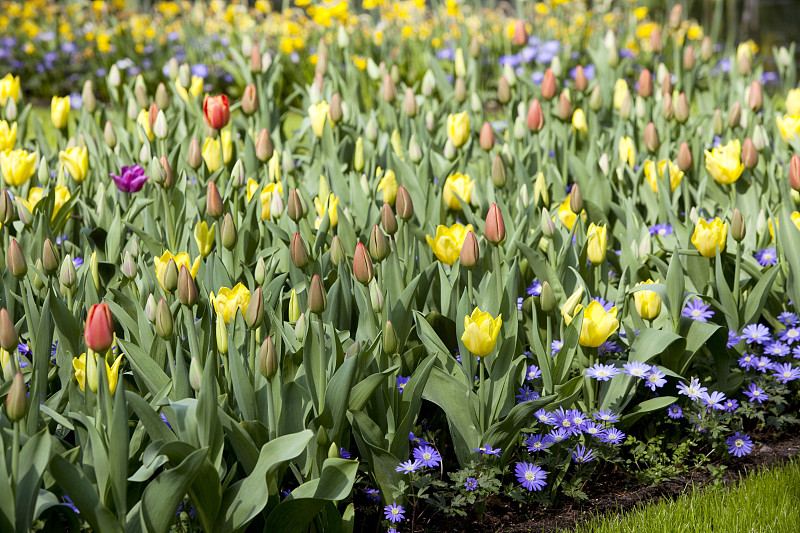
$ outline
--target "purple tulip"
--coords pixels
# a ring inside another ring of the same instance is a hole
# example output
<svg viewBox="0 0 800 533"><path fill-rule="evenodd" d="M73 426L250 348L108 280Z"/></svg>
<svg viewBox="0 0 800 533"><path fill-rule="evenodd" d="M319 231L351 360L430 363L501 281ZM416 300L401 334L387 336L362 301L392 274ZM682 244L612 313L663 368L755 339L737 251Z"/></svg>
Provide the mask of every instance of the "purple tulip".
<svg viewBox="0 0 800 533"><path fill-rule="evenodd" d="M121 172L121 176L110 174L120 191L131 193L140 191L149 177L144 174L145 170L141 165L134 165L132 166L123 166Z"/></svg>

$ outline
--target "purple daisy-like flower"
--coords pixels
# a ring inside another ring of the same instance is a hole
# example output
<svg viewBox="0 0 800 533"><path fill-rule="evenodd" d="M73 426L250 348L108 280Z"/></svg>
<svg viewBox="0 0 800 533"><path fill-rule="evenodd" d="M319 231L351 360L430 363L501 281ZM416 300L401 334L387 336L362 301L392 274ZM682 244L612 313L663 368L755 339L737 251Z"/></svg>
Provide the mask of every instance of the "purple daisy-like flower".
<svg viewBox="0 0 800 533"><path fill-rule="evenodd" d="M478 481L474 478L472 477L468 477L465 482L464 487L466 491L473 491L478 488Z"/></svg>
<svg viewBox="0 0 800 533"><path fill-rule="evenodd" d="M673 228L670 224L666 223L658 224L649 227L649 230L651 237L657 236L662 237L670 236L673 232Z"/></svg>
<svg viewBox="0 0 800 533"><path fill-rule="evenodd" d="M432 445L431 443L425 440L420 437L415 436L413 432L409 432L409 441L418 445L419 446L428 445L428 446Z"/></svg>
<svg viewBox="0 0 800 533"><path fill-rule="evenodd" d="M777 357L782 357L790 354L791 351L788 345L778 341L776 341L768 345L764 350L764 354Z"/></svg>
<svg viewBox="0 0 800 533"><path fill-rule="evenodd" d="M527 369L525 378L527 381L531 381L541 376L541 370L535 365L530 365Z"/></svg>
<svg viewBox="0 0 800 533"><path fill-rule="evenodd" d="M572 454L573 461L577 463L583 464L588 463L596 459L596 452L591 449L587 449L585 446L578 444Z"/></svg>
<svg viewBox="0 0 800 533"><path fill-rule="evenodd" d="M796 345L792 351L793 358L800 359L800 344Z"/></svg>
<svg viewBox="0 0 800 533"><path fill-rule="evenodd" d="M365 488L364 491L368 499L369 499L374 502L379 502L381 498L380 499L380 494L378 490L377 489L369 488Z"/></svg>
<svg viewBox="0 0 800 533"><path fill-rule="evenodd" d="M534 415L539 422L544 424L551 425L555 425L555 419L550 412L547 412L543 407L534 413Z"/></svg>
<svg viewBox="0 0 800 533"><path fill-rule="evenodd" d="M592 414L592 416L595 420L609 424L614 423L619 421L619 415L608 410L600 410Z"/></svg>
<svg viewBox="0 0 800 533"><path fill-rule="evenodd" d="M405 519L404 514L405 510L403 506L399 505L395 502L391 504L384 507L385 519L389 520L390 522L395 523L399 522Z"/></svg>
<svg viewBox="0 0 800 533"><path fill-rule="evenodd" d="M501 451L500 447L495 449L488 445L483 445L478 448L472 450L484 455L491 455L499 457Z"/></svg>
<svg viewBox="0 0 800 533"><path fill-rule="evenodd" d="M131 193L137 192L141 190L148 178L145 174L145 170L142 166L138 165L126 166L122 166L120 175L110 174L120 191Z"/></svg>
<svg viewBox="0 0 800 533"><path fill-rule="evenodd" d="M772 361L768 357L762 356L757 359L754 368L762 373L766 373L772 366Z"/></svg>
<svg viewBox="0 0 800 533"><path fill-rule="evenodd" d="M603 343L598 347L598 355L620 353L623 349L614 341L607 341Z"/></svg>
<svg viewBox="0 0 800 533"><path fill-rule="evenodd" d="M769 397L764 390L755 384L756 383L751 383L747 390L743 391L743 394L748 397L750 403L755 402L760 404L769 399Z"/></svg>
<svg viewBox="0 0 800 533"><path fill-rule="evenodd" d="M545 450L553 443L553 438L549 435L534 435L532 434L527 437L525 441L526 448L528 452L533 453Z"/></svg>
<svg viewBox="0 0 800 533"><path fill-rule="evenodd" d="M702 395L702 401L708 408L712 409L723 410L724 406L723 404L726 399L725 394L719 391L712 391L711 393L705 392Z"/></svg>
<svg viewBox="0 0 800 533"><path fill-rule="evenodd" d="M645 386L649 387L653 392L658 388L662 387L666 383L665 374L661 371L660 371L656 365L653 365L645 377Z"/></svg>
<svg viewBox="0 0 800 533"><path fill-rule="evenodd" d="M730 349L737 345L742 339L742 337L738 336L737 332L731 329L728 333L728 339L726 347Z"/></svg>
<svg viewBox="0 0 800 533"><path fill-rule="evenodd" d="M598 363L586 369L586 376L601 381L609 381L614 376L620 373L620 370L614 367L614 365L605 365Z"/></svg>
<svg viewBox="0 0 800 533"><path fill-rule="evenodd" d="M523 462L518 462L515 467L515 474L518 481L520 482L522 486L530 491L540 491L546 484L546 472L544 471L538 466L531 463Z"/></svg>
<svg viewBox="0 0 800 533"><path fill-rule="evenodd" d="M553 443L559 443L566 439L570 435L568 431L562 428L552 430L548 435L552 440Z"/></svg>
<svg viewBox="0 0 800 533"><path fill-rule="evenodd" d="M411 377L398 376L396 379L397 386L398 390L402 393L404 391L404 387L405 387L410 378Z"/></svg>
<svg viewBox="0 0 800 533"><path fill-rule="evenodd" d="M706 322L714 316L714 312L709 310L710 306L709 304L705 304L702 299L693 299L684 307L681 314L686 317L702 322Z"/></svg>
<svg viewBox="0 0 800 533"><path fill-rule="evenodd" d="M775 372L773 376L778 381L785 384L796 379L800 378L800 367L795 367L790 363L775 363L772 367L773 372Z"/></svg>
<svg viewBox="0 0 800 533"><path fill-rule="evenodd" d="M539 393L532 390L526 385L518 389L519 394L515 396L518 403L535 400L540 397Z"/></svg>
<svg viewBox="0 0 800 533"><path fill-rule="evenodd" d="M527 289L526 293L531 296L540 296L542 291L542 285L539 281L535 279Z"/></svg>
<svg viewBox="0 0 800 533"><path fill-rule="evenodd" d="M551 356L553 356L559 352L563 347L564 343L560 340L553 340L551 344Z"/></svg>
<svg viewBox="0 0 800 533"><path fill-rule="evenodd" d="M670 419L678 419L683 418L683 412L680 406L673 404L667 408L667 413Z"/></svg>
<svg viewBox="0 0 800 533"><path fill-rule="evenodd" d="M173 429L171 425L163 412L160 415L161 420L171 429Z"/></svg>
<svg viewBox="0 0 800 533"><path fill-rule="evenodd" d="M431 446L422 446L417 448L413 452L413 457L425 467L436 467L441 464L442 458L439 452Z"/></svg>
<svg viewBox="0 0 800 533"><path fill-rule="evenodd" d="M800 321L800 317L796 314L792 312L786 311L779 314L777 318L778 322L786 326L790 326L797 325Z"/></svg>
<svg viewBox="0 0 800 533"><path fill-rule="evenodd" d="M395 468L396 472L407 473L409 474L414 472L422 466L421 461L417 460L413 460L413 461L409 459L408 461L402 462Z"/></svg>
<svg viewBox="0 0 800 533"><path fill-rule="evenodd" d="M766 248L755 252L754 256L756 260L762 267L773 266L777 264L777 256L775 248Z"/></svg>
<svg viewBox="0 0 800 533"><path fill-rule="evenodd" d="M633 361L628 363L623 364L623 373L624 373L630 376L645 379L646 376L650 369L650 365L637 361Z"/></svg>
<svg viewBox="0 0 800 533"><path fill-rule="evenodd" d="M790 345L794 344L796 342L800 341L800 328L792 326L788 327L781 331L780 336L780 340Z"/></svg>
<svg viewBox="0 0 800 533"><path fill-rule="evenodd" d="M728 453L738 457L750 454L753 448L753 443L751 439L748 435L737 432L726 440L726 444L728 447Z"/></svg>
<svg viewBox="0 0 800 533"><path fill-rule="evenodd" d="M603 442L611 444L618 444L622 443L625 437L625 433L615 428L610 428L605 430L600 438Z"/></svg>
<svg viewBox="0 0 800 533"><path fill-rule="evenodd" d="M738 359L738 364L742 369L748 370L755 367L757 358L751 354L745 354Z"/></svg>
<svg viewBox="0 0 800 533"><path fill-rule="evenodd" d="M742 331L742 336L748 344L756 343L757 344L762 345L771 340L769 329L762 324L758 323L759 324L748 324Z"/></svg>
<svg viewBox="0 0 800 533"><path fill-rule="evenodd" d="M728 398L723 403L723 410L727 411L728 412L733 412L739 405L737 400L736 399Z"/></svg>
<svg viewBox="0 0 800 533"><path fill-rule="evenodd" d="M345 459L351 459L351 455L349 451L342 447L340 447L339 454L340 458Z"/></svg>

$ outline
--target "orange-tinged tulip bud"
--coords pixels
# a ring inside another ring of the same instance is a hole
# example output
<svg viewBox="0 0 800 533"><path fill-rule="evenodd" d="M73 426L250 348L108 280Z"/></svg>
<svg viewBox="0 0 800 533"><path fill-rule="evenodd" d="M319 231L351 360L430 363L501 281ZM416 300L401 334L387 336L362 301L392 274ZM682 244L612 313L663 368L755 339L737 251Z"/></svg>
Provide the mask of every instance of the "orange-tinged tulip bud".
<svg viewBox="0 0 800 533"><path fill-rule="evenodd" d="M206 96L203 102L203 112L205 120L209 127L216 130L220 130L227 125L230 119L230 109L228 99L226 95L222 94L214 97Z"/></svg>
<svg viewBox="0 0 800 533"><path fill-rule="evenodd" d="M494 244L499 244L503 242L506 236L506 232L503 217L496 203L493 203L490 207L485 224L485 235L487 239Z"/></svg>
<svg viewBox="0 0 800 533"><path fill-rule="evenodd" d="M466 235L461 250L459 258L462 266L470 269L477 265L480 256L478 243L473 231L470 230Z"/></svg>
<svg viewBox="0 0 800 533"><path fill-rule="evenodd" d="M800 191L800 155L794 154L790 161L790 183L792 188L796 191Z"/></svg>
<svg viewBox="0 0 800 533"><path fill-rule="evenodd" d="M315 274L312 279L309 290L308 303L308 309L313 313L320 315L324 312L327 306L327 300L323 284L319 275Z"/></svg>
<svg viewBox="0 0 800 533"><path fill-rule="evenodd" d="M684 140L680 145L677 158L677 164L680 170L684 172L688 171L692 166L693 162L691 152L687 144Z"/></svg>
<svg viewBox="0 0 800 533"><path fill-rule="evenodd" d="M113 318L109 306L103 302L99 304L95 304L90 308L85 322L84 335L85 344L90 349L96 352L104 353L112 346L114 338L114 331Z"/></svg>
<svg viewBox="0 0 800 533"><path fill-rule="evenodd" d="M644 98L648 98L652 93L653 88L652 75L648 69L645 69L640 73L638 87L638 92L640 96Z"/></svg>
<svg viewBox="0 0 800 533"><path fill-rule="evenodd" d="M490 151L493 147L495 142L494 133L491 126L488 121L483 124L481 129L480 136L479 140L481 148L486 151Z"/></svg>
<svg viewBox="0 0 800 533"><path fill-rule="evenodd" d="M753 112L757 112L761 109L763 101L762 86L758 80L753 80L750 86L748 97L748 106Z"/></svg>
<svg viewBox="0 0 800 533"><path fill-rule="evenodd" d="M555 96L557 89L555 75L549 67L545 72L542 82L541 89L542 97L547 100L551 100Z"/></svg>
<svg viewBox="0 0 800 533"><path fill-rule="evenodd" d="M544 127L544 117L540 102L536 99L534 99L529 106L527 116L527 126L531 131L538 132Z"/></svg>
<svg viewBox="0 0 800 533"><path fill-rule="evenodd" d="M363 243L358 242L354 253L353 266L354 277L361 283L366 286L372 280L374 271L371 259Z"/></svg>
<svg viewBox="0 0 800 533"><path fill-rule="evenodd" d="M257 93L255 85L251 83L246 86L242 96L241 107L243 112L247 115L251 115L258 110L259 104Z"/></svg>
<svg viewBox="0 0 800 533"><path fill-rule="evenodd" d="M512 43L516 46L524 46L527 42L528 37L524 22L522 19L516 19L514 27L512 37Z"/></svg>
<svg viewBox="0 0 800 533"><path fill-rule="evenodd" d="M758 153L751 138L747 137L744 142L742 149L742 162L745 168L752 170L758 163Z"/></svg>

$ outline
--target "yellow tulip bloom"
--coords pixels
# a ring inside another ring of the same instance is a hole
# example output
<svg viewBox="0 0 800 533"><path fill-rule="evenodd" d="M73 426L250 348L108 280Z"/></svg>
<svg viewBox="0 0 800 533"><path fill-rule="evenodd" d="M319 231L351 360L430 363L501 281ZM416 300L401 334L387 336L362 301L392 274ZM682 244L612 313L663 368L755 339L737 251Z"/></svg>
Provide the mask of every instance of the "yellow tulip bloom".
<svg viewBox="0 0 800 533"><path fill-rule="evenodd" d="M619 78L615 83L613 97L613 107L618 110L621 109L623 104L625 100L625 97L629 95L629 90L627 82L623 79Z"/></svg>
<svg viewBox="0 0 800 533"><path fill-rule="evenodd" d="M338 217L337 208L339 199L332 193L330 193L327 198L324 204L320 201L318 197L314 198L315 207L318 214L315 224L315 228L318 229L326 213L329 213L330 223L331 227L335 227L338 222Z"/></svg>
<svg viewBox="0 0 800 533"><path fill-rule="evenodd" d="M175 86L179 95L185 102L189 103L190 95L195 98L203 91L203 79L197 76L192 76L189 91L177 80L175 82Z"/></svg>
<svg viewBox="0 0 800 533"><path fill-rule="evenodd" d="M444 185L443 194L444 203L451 209L456 210L461 210L461 203L458 197L469 204L471 200L471 194L474 184L469 175L457 173L447 177Z"/></svg>
<svg viewBox="0 0 800 533"><path fill-rule="evenodd" d="M560 221L567 229L571 231L577 219L577 214L571 211L569 197L563 202L561 203L558 209L558 217ZM584 221L586 220L586 215L584 210L581 211L581 216Z"/></svg>
<svg viewBox="0 0 800 533"><path fill-rule="evenodd" d="M66 169L75 181L79 183L85 179L88 173L88 151L86 147L73 147L59 153L59 161Z"/></svg>
<svg viewBox="0 0 800 533"><path fill-rule="evenodd" d="M66 127L68 122L70 107L70 97L68 96L61 98L53 96L51 103L51 123L58 129L62 129Z"/></svg>
<svg viewBox="0 0 800 533"><path fill-rule="evenodd" d="M313 131L318 138L321 138L323 134L325 121L328 119L329 113L329 104L324 100L309 107L308 111ZM332 120L330 124L333 124Z"/></svg>
<svg viewBox="0 0 800 533"><path fill-rule="evenodd" d="M87 380L89 388L92 392L96 393L98 388L98 383L96 367L98 354L93 352L93 359L88 368L86 364L87 358L86 352L78 358L73 358L73 368L76 379L81 390L84 392ZM120 366L123 356L121 353L115 360L112 366L109 367L107 360L105 362L110 394L114 394L118 384L119 372Z"/></svg>
<svg viewBox="0 0 800 533"><path fill-rule="evenodd" d="M658 163L657 167L653 161L648 159L644 165L644 173L652 191L656 194L658 193L658 179L663 179L665 170L669 169L669 177L670 187L673 192L676 189L684 177L684 172L679 169L671 160L663 160Z"/></svg>
<svg viewBox="0 0 800 533"><path fill-rule="evenodd" d="M800 114L793 115L787 114L782 117L776 117L776 122L783 139L788 143L793 139L800 135Z"/></svg>
<svg viewBox="0 0 800 533"><path fill-rule="evenodd" d="M619 322L616 317L617 313L616 307L612 307L609 311L605 311L604 307L596 300L592 300L585 309L580 333L579 344L586 347L597 347L604 343L619 327ZM580 304L576 307L572 317L567 318L567 325L571 322L572 318L584 308Z"/></svg>
<svg viewBox="0 0 800 533"><path fill-rule="evenodd" d="M709 222L701 218L697 222L695 230L692 236L691 241L705 258L711 258L716 256L716 249L718 246L721 253L724 250L726 242L728 228L727 223L723 223L718 217Z"/></svg>
<svg viewBox="0 0 800 533"><path fill-rule="evenodd" d="M7 152L13 150L16 143L17 135L17 123L13 121L10 127L7 121L0 121L0 152Z"/></svg>
<svg viewBox="0 0 800 533"><path fill-rule="evenodd" d="M230 324L232 318L235 318L237 309L240 309L243 316L246 312L249 304L251 294L249 290L239 282L233 289L222 287L216 297L212 291L209 298L211 303L218 315L224 319L225 324Z"/></svg>
<svg viewBox="0 0 800 533"><path fill-rule="evenodd" d="M462 112L457 114L449 114L447 121L447 132L448 136L456 147L459 147L466 143L469 138L469 120L467 112Z"/></svg>
<svg viewBox="0 0 800 533"><path fill-rule="evenodd" d="M786 107L787 114L792 115L800 115L800 89L796 88L797 89L790 90L787 94L785 103Z"/></svg>
<svg viewBox="0 0 800 533"><path fill-rule="evenodd" d="M800 231L800 212L794 211L790 216L791 220Z"/></svg>
<svg viewBox="0 0 800 533"><path fill-rule="evenodd" d="M394 171L388 169L381 179L377 188L378 190L383 192L383 201L393 206L394 204L398 190L398 185Z"/></svg>
<svg viewBox="0 0 800 533"><path fill-rule="evenodd" d="M213 247L215 235L214 231L215 229L215 222L209 227L205 221L201 221L196 224L194 231L194 237L200 253L203 258L207 257L210 253Z"/></svg>
<svg viewBox="0 0 800 533"><path fill-rule="evenodd" d="M143 108L139 113L137 117L137 125L140 126L147 138L151 141L154 139L154 134L150 126L149 112ZM139 136L140 142L144 142L144 138L139 131Z"/></svg>
<svg viewBox="0 0 800 533"><path fill-rule="evenodd" d="M724 146L720 148L715 148L711 151L705 151L705 165L707 170L718 183L723 184L732 184L740 177L744 169L744 165L741 161L741 146L739 140L734 140L729 142Z"/></svg>
<svg viewBox="0 0 800 533"><path fill-rule="evenodd" d="M7 152L0 152L0 172L6 184L10 186L20 186L27 182L33 175L35 171L37 157L37 153L29 153L24 150L20 149Z"/></svg>
<svg viewBox="0 0 800 533"><path fill-rule="evenodd" d="M641 318L645 320L652 320L658 317L661 311L662 301L656 292L649 290L641 290L633 294L635 307ZM643 285L658 284L651 279L638 283L637 282L636 287Z"/></svg>
<svg viewBox="0 0 800 533"><path fill-rule="evenodd" d="M484 357L490 354L494 350L502 324L502 314L495 319L487 312L482 312L477 306L471 315L465 316L465 330L461 337L465 347L474 355L480 357Z"/></svg>
<svg viewBox="0 0 800 533"><path fill-rule="evenodd" d="M51 220L54 220L62 206L71 198L71 196L67 187L61 186L56 186L54 193L55 193L53 212L51 216ZM29 192L28 199L26 200L21 197L16 197L17 201L31 212L41 199L44 191L41 187L32 187Z"/></svg>
<svg viewBox="0 0 800 533"><path fill-rule="evenodd" d="M619 143L619 157L620 161L628 164L632 168L635 166L636 156L635 142L629 137L621 137Z"/></svg>
<svg viewBox="0 0 800 533"><path fill-rule="evenodd" d="M572 119L572 127L578 132L585 135L588 134L588 126L585 115L582 109L579 108L574 111Z"/></svg>
<svg viewBox="0 0 800 533"><path fill-rule="evenodd" d="M204 143L202 150L202 157L206 164L209 172L214 172L222 167L220 159L220 139L207 138ZM220 132L222 143L224 161L227 165L232 156L232 147L231 134L229 130L225 129Z"/></svg>
<svg viewBox="0 0 800 533"><path fill-rule="evenodd" d="M13 76L9 73L0 80L0 106L6 106L8 98L12 98L16 101L19 101L20 91L20 78L17 76Z"/></svg>
<svg viewBox="0 0 800 533"><path fill-rule="evenodd" d="M605 260L607 243L607 226L599 226L591 223L587 231L587 255L591 263L595 265L601 264Z"/></svg>
<svg viewBox="0 0 800 533"><path fill-rule="evenodd" d="M464 241L469 231L473 231L473 225L463 226L457 223L449 227L442 225L437 226L435 238L426 234L426 240L439 261L451 265L459 258Z"/></svg>
<svg viewBox="0 0 800 533"><path fill-rule="evenodd" d="M174 260L179 271L181 266L186 266L189 270L192 278L195 278L198 270L201 258L198 256L192 264L191 262L188 253L182 252L174 255L167 250L159 257L154 257L155 272L160 285L166 291L164 287L164 280L166 269L170 259Z"/></svg>
<svg viewBox="0 0 800 533"><path fill-rule="evenodd" d="M260 195L261 209L261 220L271 219L271 203L274 195L282 195L283 191L281 182L268 184L263 190Z"/></svg>

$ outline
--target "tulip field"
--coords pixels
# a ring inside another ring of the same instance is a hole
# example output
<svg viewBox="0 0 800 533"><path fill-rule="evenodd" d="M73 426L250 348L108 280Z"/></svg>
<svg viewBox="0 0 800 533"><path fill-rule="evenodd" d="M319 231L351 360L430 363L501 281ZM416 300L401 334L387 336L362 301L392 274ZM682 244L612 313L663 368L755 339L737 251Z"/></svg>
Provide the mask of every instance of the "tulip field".
<svg viewBox="0 0 800 533"><path fill-rule="evenodd" d="M517 2L497 9L463 1L307 0L288 2L35 2L5 2L0 13L0 266L0 441L0 531L187 532L407 532L475 527L497 501L511 510L510 528L535 510L581 500L610 477L651 484L694 470L717 476L728 466L757 455L764 441L799 431L800 409L800 99L794 45L765 49L750 40L724 45L728 2L711 2L707 18L682 3L634 0Z"/></svg>

